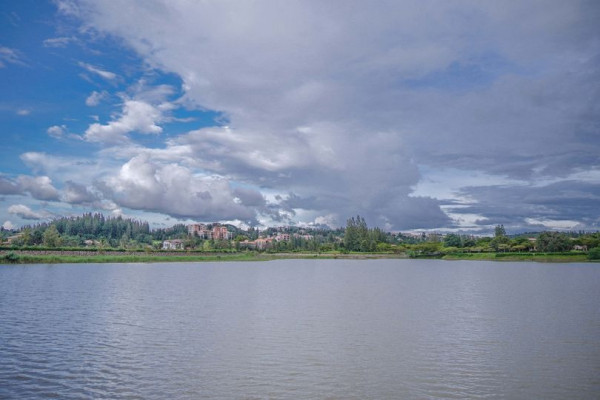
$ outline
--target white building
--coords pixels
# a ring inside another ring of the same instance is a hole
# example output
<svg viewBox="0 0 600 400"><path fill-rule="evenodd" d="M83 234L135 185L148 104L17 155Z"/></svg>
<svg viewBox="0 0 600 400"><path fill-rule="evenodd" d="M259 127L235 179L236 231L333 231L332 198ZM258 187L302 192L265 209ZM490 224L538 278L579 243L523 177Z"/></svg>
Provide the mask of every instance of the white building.
<svg viewBox="0 0 600 400"><path fill-rule="evenodd" d="M167 240L163 241L162 245L162 249L165 250L179 250L184 249L184 241L180 239L175 239L171 240Z"/></svg>

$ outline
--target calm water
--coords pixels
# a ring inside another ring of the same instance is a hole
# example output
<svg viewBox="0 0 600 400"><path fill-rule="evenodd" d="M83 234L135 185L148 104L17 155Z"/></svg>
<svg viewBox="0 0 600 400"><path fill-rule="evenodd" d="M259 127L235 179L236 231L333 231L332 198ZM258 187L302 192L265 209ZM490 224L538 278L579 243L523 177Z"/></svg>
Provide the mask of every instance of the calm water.
<svg viewBox="0 0 600 400"><path fill-rule="evenodd" d="M117 264L0 266L0 398L17 399L27 398L226 399L431 399L435 398L600 399L600 264L558 264L455 262L424 260L283 260L261 263Z"/></svg>

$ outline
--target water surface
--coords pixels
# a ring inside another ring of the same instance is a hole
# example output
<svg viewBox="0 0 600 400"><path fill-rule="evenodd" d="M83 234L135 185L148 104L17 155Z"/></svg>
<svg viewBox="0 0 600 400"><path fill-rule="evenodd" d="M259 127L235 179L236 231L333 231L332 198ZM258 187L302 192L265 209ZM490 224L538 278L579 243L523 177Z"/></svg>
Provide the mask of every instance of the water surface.
<svg viewBox="0 0 600 400"><path fill-rule="evenodd" d="M298 399L302 398L355 399L433 399L437 398L588 399L600 398L600 265L588 264L554 264L470 262L425 260L280 260L271 262L132 264L83 264L0 266L0 398L236 399Z"/></svg>

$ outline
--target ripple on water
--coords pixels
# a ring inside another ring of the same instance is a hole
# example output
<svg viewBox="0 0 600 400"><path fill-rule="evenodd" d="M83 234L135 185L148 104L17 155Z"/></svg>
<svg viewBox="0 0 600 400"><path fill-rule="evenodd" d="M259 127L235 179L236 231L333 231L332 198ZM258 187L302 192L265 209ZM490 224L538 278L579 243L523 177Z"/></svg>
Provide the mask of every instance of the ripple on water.
<svg viewBox="0 0 600 400"><path fill-rule="evenodd" d="M0 398L197 399L207 398L284 399L309 398L339 399L390 398L499 398L592 399L600 392L600 313L595 296L600 290L600 273L596 267L527 264L443 263L435 261L393 260L347 261L285 260L267 263L234 264L66 265L0 268Z"/></svg>

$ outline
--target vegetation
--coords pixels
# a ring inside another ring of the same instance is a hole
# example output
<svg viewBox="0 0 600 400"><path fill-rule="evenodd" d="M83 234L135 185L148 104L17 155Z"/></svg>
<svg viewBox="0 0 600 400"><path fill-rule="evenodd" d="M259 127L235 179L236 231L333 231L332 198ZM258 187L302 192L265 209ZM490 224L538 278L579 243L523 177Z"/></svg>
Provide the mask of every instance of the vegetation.
<svg viewBox="0 0 600 400"><path fill-rule="evenodd" d="M591 248L588 254L588 258L591 260L600 260L600 247Z"/></svg>
<svg viewBox="0 0 600 400"><path fill-rule="evenodd" d="M371 254L384 254L389 257L404 256L419 258L518 260L560 260L579 261L600 259L600 233L574 232L540 232L509 236L503 225L496 226L493 237L481 237L456 233L443 234L434 233L408 234L385 232L377 227L369 228L364 218L358 215L348 219L345 227L341 229L290 227L268 228L262 231L255 228L244 230L226 224L229 233L233 234L233 240L215 240L189 235L186 225L179 224L169 228L151 230L147 222L119 217L105 217L101 214L90 214L77 217L62 218L46 223L24 227L19 230L0 230L0 263L35 262L97 262L152 261L175 260L183 256L187 261L206 260L215 257L237 257L244 259L262 253L267 257L293 256L298 257L320 255L327 257L357 256L362 257ZM185 249L167 254L161 251L163 240L180 239ZM269 238L265 245L258 247L249 244L258 238Z"/></svg>

